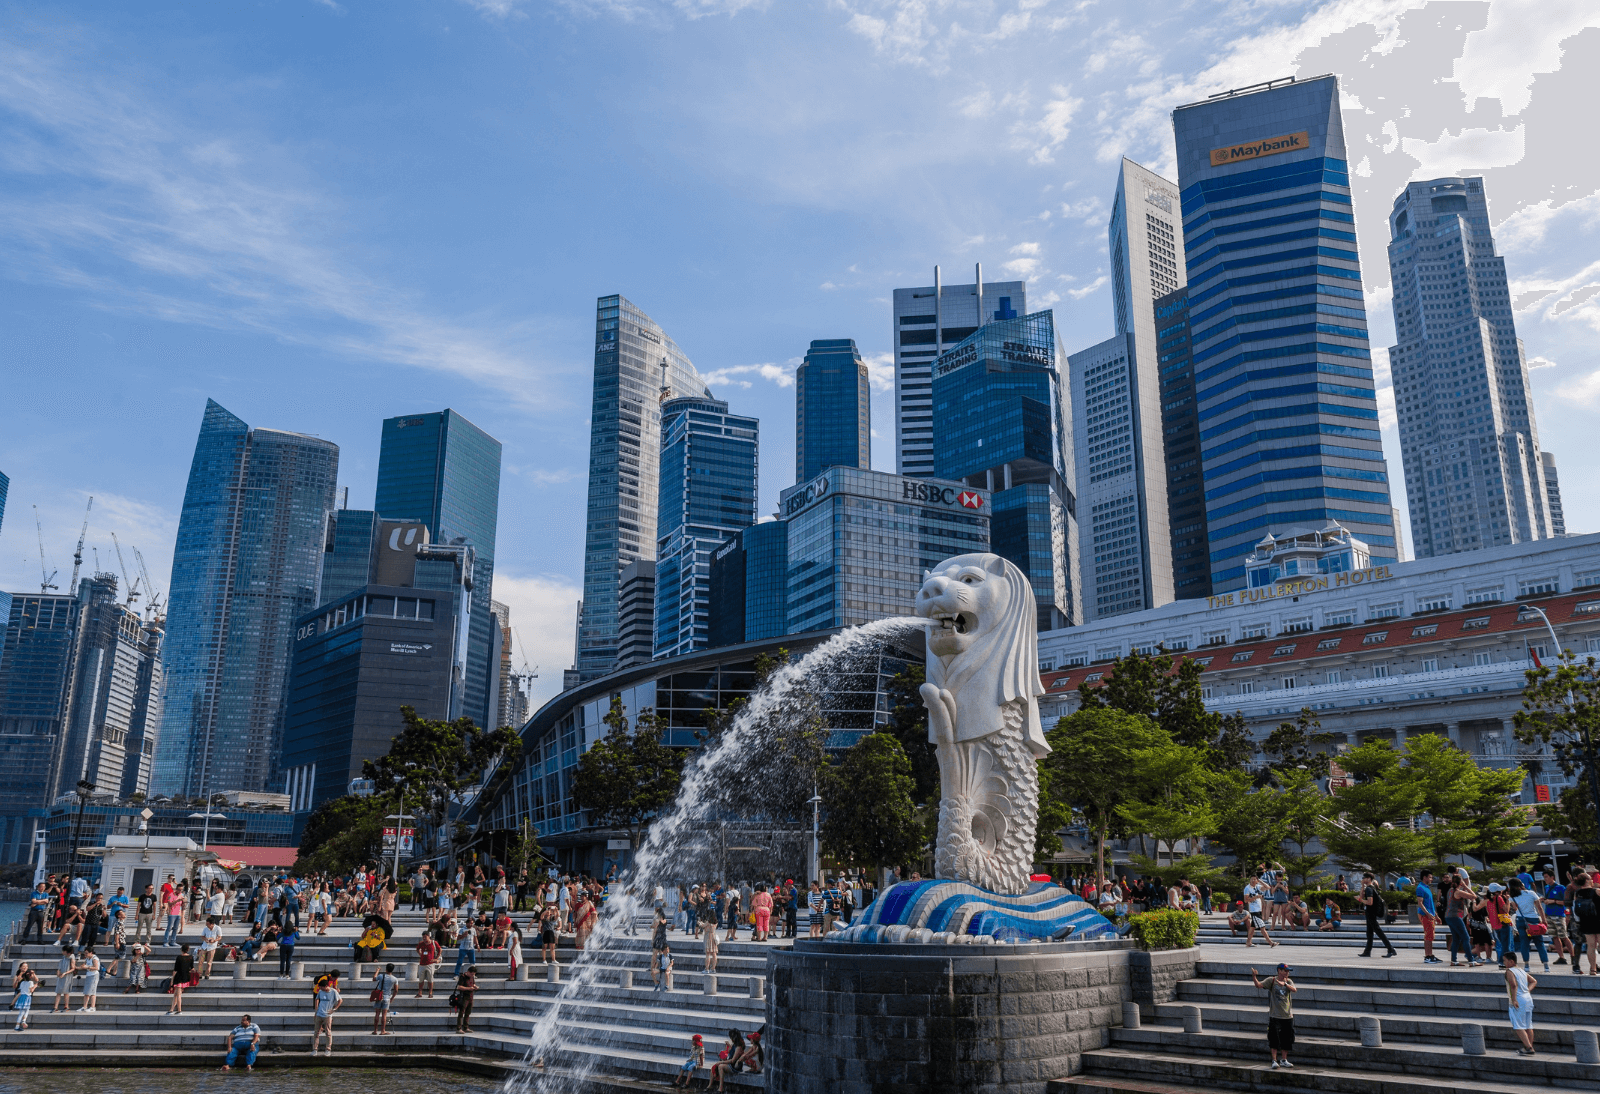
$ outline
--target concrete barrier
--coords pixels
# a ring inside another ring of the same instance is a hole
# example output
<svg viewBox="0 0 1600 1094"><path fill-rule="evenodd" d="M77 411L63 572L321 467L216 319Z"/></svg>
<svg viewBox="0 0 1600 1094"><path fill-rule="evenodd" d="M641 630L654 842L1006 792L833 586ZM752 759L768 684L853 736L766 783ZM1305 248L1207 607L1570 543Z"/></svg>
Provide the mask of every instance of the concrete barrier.
<svg viewBox="0 0 1600 1094"><path fill-rule="evenodd" d="M632 990L634 987L633 974L633 970L624 968L619 971L619 986L624 990Z"/></svg>
<svg viewBox="0 0 1600 1094"><path fill-rule="evenodd" d="M1202 1033L1202 1019L1200 1007L1192 1005L1183 1006L1182 1013L1183 1028L1186 1033Z"/></svg>
<svg viewBox="0 0 1600 1094"><path fill-rule="evenodd" d="M1380 1020L1374 1016L1362 1016L1357 1019L1361 1045L1365 1048L1376 1048L1383 1046Z"/></svg>
<svg viewBox="0 0 1600 1094"><path fill-rule="evenodd" d="M523 962L518 965L515 974L515 980L518 982L527 982L529 975L527 962Z"/></svg>
<svg viewBox="0 0 1600 1094"><path fill-rule="evenodd" d="M1578 1029L1573 1032L1574 1043L1577 1062L1583 1064L1600 1064L1600 1041L1597 1037L1596 1031L1588 1029Z"/></svg>
<svg viewBox="0 0 1600 1094"><path fill-rule="evenodd" d="M559 964L555 962L551 962L546 967L547 983L556 984L560 983L560 968Z"/></svg>
<svg viewBox="0 0 1600 1094"><path fill-rule="evenodd" d="M292 961L291 966L290 975L292 980L302 980L306 978L305 965L305 961Z"/></svg>
<svg viewBox="0 0 1600 1094"><path fill-rule="evenodd" d="M420 965L417 961L406 964L405 978L408 982L415 983L418 981L420 974Z"/></svg>
<svg viewBox="0 0 1600 1094"><path fill-rule="evenodd" d="M706 972L703 977L703 993L708 996L715 996L719 994L718 987L717 974L713 972Z"/></svg>
<svg viewBox="0 0 1600 1094"><path fill-rule="evenodd" d="M232 977L235 981L247 979L247 963L242 960L236 960L233 962Z"/></svg>
<svg viewBox="0 0 1600 1094"><path fill-rule="evenodd" d="M1461 1027L1461 1033L1463 1053L1467 1055L1486 1055L1486 1048L1483 1028L1480 1024L1464 1023Z"/></svg>
<svg viewBox="0 0 1600 1094"><path fill-rule="evenodd" d="M1124 1029L1141 1029L1141 1017L1138 1003L1129 1001L1122 1004L1122 1022Z"/></svg>
<svg viewBox="0 0 1600 1094"><path fill-rule="evenodd" d="M757 976L750 976L747 981L748 993L749 998L755 1000L764 1000L766 995L765 988L765 978Z"/></svg>

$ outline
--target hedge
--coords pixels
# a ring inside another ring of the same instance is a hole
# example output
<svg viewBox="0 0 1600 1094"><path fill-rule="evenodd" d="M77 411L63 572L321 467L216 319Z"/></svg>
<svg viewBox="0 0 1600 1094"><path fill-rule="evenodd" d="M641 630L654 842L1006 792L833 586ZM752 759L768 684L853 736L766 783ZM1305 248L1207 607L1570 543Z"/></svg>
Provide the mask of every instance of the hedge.
<svg viewBox="0 0 1600 1094"><path fill-rule="evenodd" d="M1346 892L1337 890L1307 890L1297 895L1303 896L1315 915L1319 913L1327 897L1331 897L1343 913L1364 912L1364 906L1359 903L1357 891ZM1398 914L1404 905L1415 903L1415 891L1386 891L1381 894L1387 908L1388 914Z"/></svg>
<svg viewBox="0 0 1600 1094"><path fill-rule="evenodd" d="M1196 912L1164 909L1155 911L1136 914L1130 917L1130 933L1144 950L1184 949L1194 946L1199 924L1199 917Z"/></svg>

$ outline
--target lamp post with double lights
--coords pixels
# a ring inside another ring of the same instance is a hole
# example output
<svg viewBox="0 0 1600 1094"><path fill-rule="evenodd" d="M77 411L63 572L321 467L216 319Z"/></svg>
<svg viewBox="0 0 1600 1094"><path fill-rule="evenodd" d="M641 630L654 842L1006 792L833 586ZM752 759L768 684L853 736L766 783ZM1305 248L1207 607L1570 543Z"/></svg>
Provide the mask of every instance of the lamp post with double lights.
<svg viewBox="0 0 1600 1094"><path fill-rule="evenodd" d="M188 815L190 819L197 819L204 818L201 851L205 850L208 844L209 828L209 819L214 819L228 820L227 814L214 813L210 811L211 808L208 803L207 811L203 813L197 812Z"/></svg>
<svg viewBox="0 0 1600 1094"><path fill-rule="evenodd" d="M1600 835L1600 767L1597 763L1594 742L1587 723L1579 718L1573 692L1569 686L1566 697L1566 706L1571 723L1576 726L1577 733L1581 741L1585 764L1588 770L1592 808L1595 814L1596 830ZM1563 650L1549 617L1543 609L1533 604L1524 604L1525 608L1538 614L1550 635L1557 660L1564 664L1575 664L1575 657L1569 662L1567 652Z"/></svg>

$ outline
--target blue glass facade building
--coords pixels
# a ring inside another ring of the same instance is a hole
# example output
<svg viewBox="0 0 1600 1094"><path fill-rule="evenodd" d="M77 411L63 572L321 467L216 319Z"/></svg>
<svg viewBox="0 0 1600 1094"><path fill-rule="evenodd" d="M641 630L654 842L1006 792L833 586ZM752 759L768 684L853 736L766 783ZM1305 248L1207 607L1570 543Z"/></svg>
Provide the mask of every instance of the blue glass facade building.
<svg viewBox="0 0 1600 1094"><path fill-rule="evenodd" d="M468 544L475 550L471 579L472 597L462 713L481 726L491 726L498 711L499 636L490 611L494 566L501 467L501 443L451 409L439 412L391 418L384 421L374 510L385 520L413 520L426 525L435 544Z"/></svg>
<svg viewBox="0 0 1600 1094"><path fill-rule="evenodd" d="M1211 595L1211 568L1200 452L1199 422L1195 402L1187 288L1158 297L1152 305L1162 398L1162 444L1167 470L1167 510L1170 529L1173 585L1176 599L1191 599Z"/></svg>
<svg viewBox="0 0 1600 1094"><path fill-rule="evenodd" d="M1264 535L1340 523L1372 546L1375 565L1397 560L1397 539L1380 433L1337 81L1332 75L1246 89L1176 109L1173 114L1179 166L1195 389L1214 593L1245 587L1244 558Z"/></svg>
<svg viewBox="0 0 1600 1094"><path fill-rule="evenodd" d="M853 339L813 340L796 373L796 483L808 480L829 466L871 468L869 371Z"/></svg>
<svg viewBox="0 0 1600 1094"><path fill-rule="evenodd" d="M937 476L992 493L991 549L1026 572L1035 592L1040 631L1074 625L1082 619L1076 605L1078 535L1070 429L1063 415L1062 356L1055 334L1052 312L1048 310L985 325L936 360L932 372L933 433L941 439L934 456Z"/></svg>
<svg viewBox="0 0 1600 1094"><path fill-rule="evenodd" d="M80 606L77 596L18 594L12 596L0 665L0 814L5 829L0 834L0 858L9 863L27 860L39 818L32 815L48 804L55 781L56 757L65 736Z"/></svg>
<svg viewBox="0 0 1600 1094"><path fill-rule="evenodd" d="M712 552L733 533L756 522L759 425L757 419L728 413L728 403L703 397L670 399L662 403L654 606L654 657L669 657L706 648L709 642L709 589Z"/></svg>
<svg viewBox="0 0 1600 1094"><path fill-rule="evenodd" d="M619 575L630 562L656 557L658 473L661 450L661 403L668 397L711 397L691 362L657 323L626 299L613 294L597 300L595 354L583 591L579 620L576 669L580 680L591 680L610 672L617 662L619 639Z"/></svg>
<svg viewBox="0 0 1600 1094"><path fill-rule="evenodd" d="M713 552L709 600L710 616L709 646L713 648L780 637L788 633L788 526L786 522L768 519L742 530Z"/></svg>
<svg viewBox="0 0 1600 1094"><path fill-rule="evenodd" d="M0 528L3 528L3 523L9 486L9 478L2 472L0 472Z"/></svg>
<svg viewBox="0 0 1600 1094"><path fill-rule="evenodd" d="M251 427L215 402L208 399L184 497L170 582L165 649L166 693L151 782L152 793L195 796L231 790L261 791L273 780L281 746L290 650L296 619L316 606L328 512L333 510L339 451L335 444L307 435Z"/></svg>

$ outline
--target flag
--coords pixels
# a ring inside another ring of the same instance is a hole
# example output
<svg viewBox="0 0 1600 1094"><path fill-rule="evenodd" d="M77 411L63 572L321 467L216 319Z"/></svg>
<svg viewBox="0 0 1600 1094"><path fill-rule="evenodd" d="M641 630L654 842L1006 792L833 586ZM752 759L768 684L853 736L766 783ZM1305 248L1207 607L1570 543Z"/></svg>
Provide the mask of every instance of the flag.
<svg viewBox="0 0 1600 1094"><path fill-rule="evenodd" d="M1535 648L1530 646L1528 649L1530 656L1536 668L1543 668L1542 663Z"/></svg>

